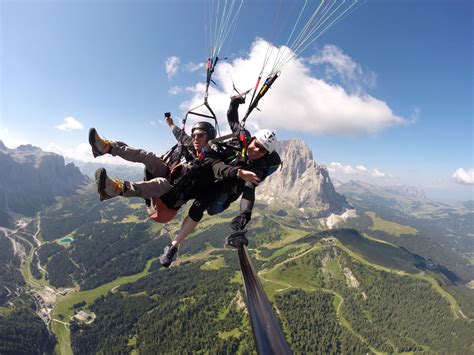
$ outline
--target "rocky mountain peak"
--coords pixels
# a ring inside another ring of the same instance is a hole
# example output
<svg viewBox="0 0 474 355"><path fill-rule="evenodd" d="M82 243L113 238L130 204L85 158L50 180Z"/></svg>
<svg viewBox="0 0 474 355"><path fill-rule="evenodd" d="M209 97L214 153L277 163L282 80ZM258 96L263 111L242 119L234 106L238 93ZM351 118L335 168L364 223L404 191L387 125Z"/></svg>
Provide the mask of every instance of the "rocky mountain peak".
<svg viewBox="0 0 474 355"><path fill-rule="evenodd" d="M268 178L257 190L259 197L265 200L270 201L276 200L288 203L298 208L303 208L312 210L317 217L326 217L332 214L342 214L349 206L344 196L341 195L336 192L332 183L327 168L323 165L319 165L313 160L313 156L311 151L307 144L301 140L293 139L292 140L282 141L278 143L277 151L280 155L283 162L281 170L276 172Z"/></svg>
<svg viewBox="0 0 474 355"><path fill-rule="evenodd" d="M64 158L54 153L44 152L40 148L29 145L23 145L15 149L8 149L2 144L0 151L0 225L6 225L10 222L9 214L16 213L29 216L33 215L40 209L55 202L56 197L73 194L88 182L88 178L81 174L80 170L72 164L65 165Z"/></svg>
<svg viewBox="0 0 474 355"><path fill-rule="evenodd" d="M42 152L42 150L38 147L34 146L30 144L26 144L28 145L21 145L16 148L17 151L28 153Z"/></svg>
<svg viewBox="0 0 474 355"><path fill-rule="evenodd" d="M309 148L303 141L293 139L291 140L279 142L277 150L284 163L282 167L282 174L286 175L290 178L283 182L287 184L290 184L297 179L300 179L307 170L314 168L315 164L313 160L312 152ZM285 185L285 187L289 187L291 185Z"/></svg>

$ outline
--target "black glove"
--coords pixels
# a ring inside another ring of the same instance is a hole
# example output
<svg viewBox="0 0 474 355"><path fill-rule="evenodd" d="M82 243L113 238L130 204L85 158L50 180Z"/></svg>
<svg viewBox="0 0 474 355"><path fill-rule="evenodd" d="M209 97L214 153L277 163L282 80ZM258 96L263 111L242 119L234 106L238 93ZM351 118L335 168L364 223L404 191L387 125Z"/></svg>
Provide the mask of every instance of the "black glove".
<svg viewBox="0 0 474 355"><path fill-rule="evenodd" d="M239 215L233 218L230 224L231 229L238 231L243 230L248 223L251 219L251 214L247 212L244 212Z"/></svg>
<svg viewBox="0 0 474 355"><path fill-rule="evenodd" d="M241 230L243 231L238 231L234 232L227 237L226 240L227 244L235 248L239 248L243 245L248 246L248 240L245 235L246 231L248 230Z"/></svg>
<svg viewBox="0 0 474 355"><path fill-rule="evenodd" d="M231 98L231 104L235 104L239 105L245 103L245 95L236 95Z"/></svg>

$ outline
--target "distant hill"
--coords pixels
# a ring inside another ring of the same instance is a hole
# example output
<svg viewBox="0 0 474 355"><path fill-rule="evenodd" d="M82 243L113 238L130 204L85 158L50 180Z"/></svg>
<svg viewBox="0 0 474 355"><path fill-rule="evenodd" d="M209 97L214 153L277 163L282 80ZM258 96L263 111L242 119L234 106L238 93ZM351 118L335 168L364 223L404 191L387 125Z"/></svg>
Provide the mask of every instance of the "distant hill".
<svg viewBox="0 0 474 355"><path fill-rule="evenodd" d="M370 210L382 215L401 220L405 222L408 219L424 221L445 230L449 234L457 235L469 238L472 242L462 246L468 247L470 251L474 252L474 207L472 201L450 204L435 202L428 199L422 190L413 187L399 186L382 186L370 184L358 181L351 181L338 187L338 191L345 194L353 204L362 209Z"/></svg>
<svg viewBox="0 0 474 355"><path fill-rule="evenodd" d="M346 183L339 183L337 189L341 193L346 194L353 201L361 207L373 208L374 207L384 207L391 208L395 211L404 211L408 213L419 211L419 207L424 205L427 206L429 205L436 206L436 204L428 200L424 192L418 188L406 186L385 186L377 185L355 180L352 180Z"/></svg>
<svg viewBox="0 0 474 355"><path fill-rule="evenodd" d="M474 201L472 200L467 201L461 202L461 203L464 207L473 209L474 207Z"/></svg>
<svg viewBox="0 0 474 355"><path fill-rule="evenodd" d="M102 163L99 158L96 162L86 162L79 160L69 158L65 156L65 161L72 163L79 168L82 173L83 174L93 179L95 175L95 171L99 168L106 168L108 175L121 178L122 180L137 181L142 181L144 174L143 164L136 164L135 166L114 164L106 164Z"/></svg>
<svg viewBox="0 0 474 355"><path fill-rule="evenodd" d="M411 187L388 187L370 184L359 181L351 181L340 185L337 189L345 195L353 206L362 211L372 211L385 220L391 221L412 227L420 231L419 236L404 236L404 238L395 238L381 231L377 232L379 236L405 247L416 253L431 257L437 260L442 260L444 264L462 274L464 278L474 278L474 265L471 261L474 255L474 209L471 203L464 203L448 204L431 201L418 189Z"/></svg>
<svg viewBox="0 0 474 355"><path fill-rule="evenodd" d="M28 216L32 216L38 211L46 206L53 204L57 196L65 196L75 193L87 184L89 179L83 175L74 164L65 164L63 157L54 153L44 152L39 148L29 145L22 145L15 149L9 149L0 141L0 197L0 225L9 225L12 221L12 214L18 214Z"/></svg>

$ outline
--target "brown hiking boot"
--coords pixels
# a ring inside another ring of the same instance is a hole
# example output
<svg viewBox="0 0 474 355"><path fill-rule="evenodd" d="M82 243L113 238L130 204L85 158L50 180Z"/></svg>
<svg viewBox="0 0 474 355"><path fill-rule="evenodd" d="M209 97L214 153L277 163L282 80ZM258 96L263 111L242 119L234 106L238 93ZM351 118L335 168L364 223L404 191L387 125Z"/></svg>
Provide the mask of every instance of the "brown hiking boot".
<svg viewBox="0 0 474 355"><path fill-rule="evenodd" d="M92 152L94 156L95 157L110 153L112 141L102 138L99 136L95 128L91 128L89 131L89 142L92 148Z"/></svg>
<svg viewBox="0 0 474 355"><path fill-rule="evenodd" d="M124 186L124 182L118 179L112 179L108 177L105 168L101 168L96 170L95 176L98 193L99 193L100 201L103 201L114 197L123 195Z"/></svg>

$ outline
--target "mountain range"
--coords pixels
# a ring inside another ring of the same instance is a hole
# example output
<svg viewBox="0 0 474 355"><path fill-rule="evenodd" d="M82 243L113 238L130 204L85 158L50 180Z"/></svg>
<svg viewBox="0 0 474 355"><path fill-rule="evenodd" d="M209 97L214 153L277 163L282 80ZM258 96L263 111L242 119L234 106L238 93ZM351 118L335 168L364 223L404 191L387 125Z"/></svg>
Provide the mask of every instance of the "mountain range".
<svg viewBox="0 0 474 355"><path fill-rule="evenodd" d="M0 191L25 191L28 180L10 178L23 171L43 182L53 198L30 206L30 217L22 210L3 209L5 214L16 220L0 230L0 283L5 286L0 292L0 353L51 353L54 346L56 353L146 353L169 352L248 353L255 352L235 250L223 246L225 236L230 233L229 222L237 214L238 204L216 216L207 216L179 250L177 261L167 270L160 268L157 257L179 228L185 209L168 225L151 222L142 200L119 198L100 203L91 180L79 172L75 164L65 164L61 157L27 145L13 150L2 146L1 157ZM280 144L279 150L285 165L257 188L258 195L248 233L250 254L267 294L276 310L289 344L295 353L472 353L474 349L472 320L474 316L474 262L472 226L472 204L445 205L428 200L420 190L407 187L383 187L355 181L334 185L326 168L314 161L310 149L301 141L291 140Z"/></svg>
<svg viewBox="0 0 474 355"><path fill-rule="evenodd" d="M85 186L89 181L74 164L65 164L63 157L54 153L44 152L39 148L29 145L22 145L15 149L8 149L0 140L0 225L12 225L14 214L32 216L41 209L54 203L56 197L69 195L76 192Z"/></svg>

